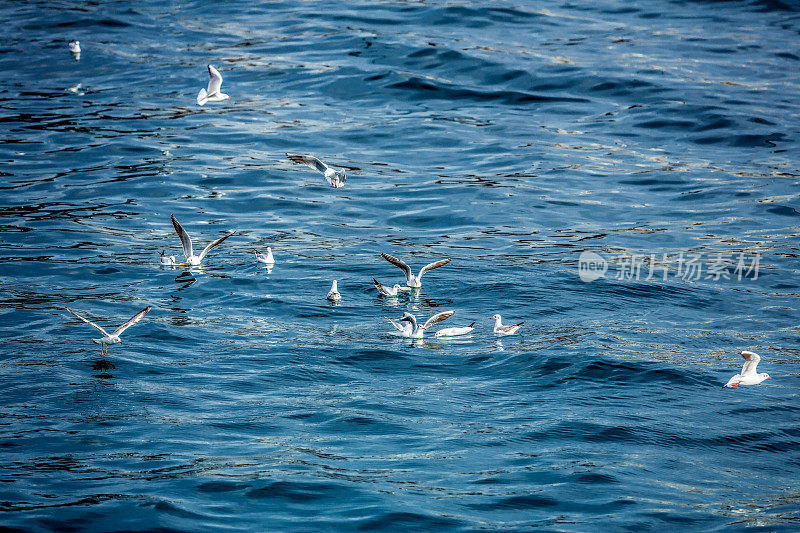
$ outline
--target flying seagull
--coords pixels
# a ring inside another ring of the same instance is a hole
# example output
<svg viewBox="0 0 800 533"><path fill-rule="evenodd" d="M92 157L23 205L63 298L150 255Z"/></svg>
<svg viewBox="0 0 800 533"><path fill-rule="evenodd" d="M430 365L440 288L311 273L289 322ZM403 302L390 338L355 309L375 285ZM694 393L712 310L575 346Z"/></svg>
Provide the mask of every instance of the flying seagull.
<svg viewBox="0 0 800 533"><path fill-rule="evenodd" d="M725 387L735 388L741 385L754 385L759 384L763 381L772 378L766 373L756 373L758 363L761 359L759 355L750 351L743 351L739 354L745 359L741 372L730 378Z"/></svg>
<svg viewBox="0 0 800 533"><path fill-rule="evenodd" d="M408 287L415 288L421 287L421 279L422 275L431 270L438 268L447 264L452 260L448 258L428 264L422 268L417 276L413 274L410 267L403 261L395 257L385 253L381 253L382 257L389 262L402 269L406 277L406 283Z"/></svg>
<svg viewBox="0 0 800 533"><path fill-rule="evenodd" d="M234 234L234 232L231 232L224 236L210 243L198 256L193 253L192 241L189 235L172 214L171 219L174 227L181 241L186 259L187 259L186 263L180 263L180 265L187 265L195 266L200 265L201 262L210 250Z"/></svg>
<svg viewBox="0 0 800 533"><path fill-rule="evenodd" d="M330 167L316 157L309 155L294 154L286 153L287 158L296 163L305 165L324 174L324 177L333 188L338 188L343 186L346 179L346 172L343 170L338 170Z"/></svg>
<svg viewBox="0 0 800 533"><path fill-rule="evenodd" d="M106 330L67 307L64 308L70 313L84 322L92 326L101 332L103 337L99 339L92 339L93 343L101 345L101 356L107 355L107 351L108 345L113 344L122 343L119 337L126 329L140 321L151 309L151 306L147 306L122 325L109 334Z"/></svg>
<svg viewBox="0 0 800 533"><path fill-rule="evenodd" d="M202 106L209 101L220 101L231 98L230 96L221 92L221 86L223 79L220 73L216 68L209 64L207 67L208 68L209 78L208 88L200 90L197 96L197 104Z"/></svg>

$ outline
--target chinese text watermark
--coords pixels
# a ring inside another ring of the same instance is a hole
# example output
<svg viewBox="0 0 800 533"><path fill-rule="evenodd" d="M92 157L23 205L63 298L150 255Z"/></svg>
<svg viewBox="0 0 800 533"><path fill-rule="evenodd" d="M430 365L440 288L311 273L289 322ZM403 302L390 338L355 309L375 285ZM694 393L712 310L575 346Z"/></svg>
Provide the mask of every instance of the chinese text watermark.
<svg viewBox="0 0 800 533"><path fill-rule="evenodd" d="M639 281L665 281L669 279L687 281L718 280L758 280L761 255L757 252L748 254L743 252L730 254L718 253L710 254L688 253L680 252L676 254L643 254L633 253L617 254L608 259L594 251L585 251L580 254L578 262L578 275L583 282L590 282L605 277L616 280Z"/></svg>

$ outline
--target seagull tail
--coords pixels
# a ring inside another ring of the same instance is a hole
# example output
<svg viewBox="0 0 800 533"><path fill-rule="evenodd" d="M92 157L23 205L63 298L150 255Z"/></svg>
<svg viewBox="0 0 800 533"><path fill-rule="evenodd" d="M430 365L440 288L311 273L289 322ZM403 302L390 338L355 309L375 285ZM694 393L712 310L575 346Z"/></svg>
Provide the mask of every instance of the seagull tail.
<svg viewBox="0 0 800 533"><path fill-rule="evenodd" d="M201 106L202 106L207 102L208 98L207 92L206 89L201 89L198 94L197 97L197 104Z"/></svg>

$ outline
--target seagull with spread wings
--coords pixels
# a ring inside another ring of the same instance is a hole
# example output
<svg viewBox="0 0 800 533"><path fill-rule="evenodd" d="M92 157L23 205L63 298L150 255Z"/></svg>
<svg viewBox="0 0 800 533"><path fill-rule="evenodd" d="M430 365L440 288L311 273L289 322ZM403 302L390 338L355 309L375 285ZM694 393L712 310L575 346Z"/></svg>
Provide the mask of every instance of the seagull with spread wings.
<svg viewBox="0 0 800 533"><path fill-rule="evenodd" d="M745 359L741 372L730 378L725 387L736 388L741 385L756 385L767 379L771 379L768 373L757 373L757 365L761 359L759 355L750 351L743 351L739 354Z"/></svg>
<svg viewBox="0 0 800 533"><path fill-rule="evenodd" d="M346 179L346 172L343 170L338 170L330 167L319 159L313 156L309 155L294 154L286 153L287 158L296 163L305 165L322 173L324 177L333 188L338 188L343 186Z"/></svg>
<svg viewBox="0 0 800 533"><path fill-rule="evenodd" d="M221 92L221 87L223 79L220 73L216 68L209 64L207 67L209 75L209 81L207 89L201 89L197 96L197 104L202 106L209 101L220 101L231 98L230 96Z"/></svg>
<svg viewBox="0 0 800 533"><path fill-rule="evenodd" d="M181 241L187 261L184 263L180 263L181 266L185 265L198 266L210 250L234 234L234 232L231 232L224 236L215 240L205 247L199 255L194 255L193 250L192 241L189 235L172 214L171 216L173 225Z"/></svg>
<svg viewBox="0 0 800 533"><path fill-rule="evenodd" d="M151 306L147 306L122 325L109 334L106 330L67 307L64 308L70 313L84 322L92 326L101 332L103 337L99 339L92 339L93 343L101 345L101 356L107 355L108 345L113 344L122 343L119 337L126 329L140 321L151 309Z"/></svg>
<svg viewBox="0 0 800 533"><path fill-rule="evenodd" d="M391 320L390 321L394 326L400 336L421 339L426 329L453 316L455 311L451 310L435 314L426 321L423 325L419 325L415 316L411 313L405 312L398 322ZM409 325L402 324L404 322Z"/></svg>
<svg viewBox="0 0 800 533"><path fill-rule="evenodd" d="M408 287L415 288L421 287L421 279L422 275L431 270L438 268L447 264L452 260L448 258L440 260L426 265L420 270L418 275L415 276L412 272L410 267L403 261L395 257L385 253L381 253L381 256L387 261L401 269L404 273L406 277L406 283Z"/></svg>

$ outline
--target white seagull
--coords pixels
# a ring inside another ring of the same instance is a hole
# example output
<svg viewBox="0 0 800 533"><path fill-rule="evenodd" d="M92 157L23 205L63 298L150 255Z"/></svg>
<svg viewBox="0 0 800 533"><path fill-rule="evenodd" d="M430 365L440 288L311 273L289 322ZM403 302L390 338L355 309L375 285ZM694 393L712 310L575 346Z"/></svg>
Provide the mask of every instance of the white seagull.
<svg viewBox="0 0 800 533"><path fill-rule="evenodd" d="M160 264L164 266L172 266L176 264L176 261L175 256L166 256L164 251L162 250L161 254L160 255Z"/></svg>
<svg viewBox="0 0 800 533"><path fill-rule="evenodd" d="M97 329L104 335L99 339L92 339L93 343L101 345L101 356L107 355L107 351L108 345L113 344L122 343L119 337L125 330L139 321L151 310L151 306L148 306L135 315L124 324L120 326L110 334L100 326L80 315L69 308L65 307L66 310L76 317Z"/></svg>
<svg viewBox="0 0 800 533"><path fill-rule="evenodd" d="M69 43L69 49L71 53L78 55L81 53L80 42L77 40L71 40Z"/></svg>
<svg viewBox="0 0 800 533"><path fill-rule="evenodd" d="M200 90L197 96L197 104L203 106L208 101L222 101L230 98L230 96L221 92L221 86L223 79L220 73L216 68L209 64L207 67L208 68L209 78L208 88Z"/></svg>
<svg viewBox="0 0 800 533"><path fill-rule="evenodd" d="M334 280L331 287L330 291L327 295L327 299L333 302L337 302L342 298L338 290L337 280Z"/></svg>
<svg viewBox="0 0 800 533"><path fill-rule="evenodd" d="M257 261L269 265L274 265L275 261L270 247L267 247L267 254L264 254L256 250L255 253Z"/></svg>
<svg viewBox="0 0 800 533"><path fill-rule="evenodd" d="M495 322L493 330L495 334L502 335L511 335L515 334L518 329L525 323L523 322L511 325L503 325L501 321L501 314L496 314L488 318L496 320Z"/></svg>
<svg viewBox="0 0 800 533"><path fill-rule="evenodd" d="M410 267L403 261L395 257L385 253L381 253L382 257L389 262L402 269L406 277L406 283L408 287L415 288L421 287L421 278L423 274L431 270L438 268L447 264L452 260L448 258L428 264L422 268L417 276L413 274Z"/></svg>
<svg viewBox="0 0 800 533"><path fill-rule="evenodd" d="M296 163L306 165L313 169L323 173L324 177L333 188L338 188L343 186L346 179L346 172L343 170L337 170L327 165L319 159L313 156L309 155L294 154L286 153L287 158Z"/></svg>
<svg viewBox="0 0 800 533"><path fill-rule="evenodd" d="M767 379L771 379L768 373L756 373L757 365L761 359L759 355L750 351L743 351L739 354L745 359L741 372L730 378L725 387L735 388L741 385L756 385Z"/></svg>
<svg viewBox="0 0 800 533"><path fill-rule="evenodd" d="M399 332L401 336L413 338L423 338L424 330L451 317L456 312L451 310L435 314L425 322L425 324L421 326L417 323L416 317L411 313L405 312L399 322L407 322L410 326L403 327L399 325L394 321L390 320L395 327Z"/></svg>
<svg viewBox="0 0 800 533"><path fill-rule="evenodd" d="M200 265L201 262L210 250L234 234L234 232L229 233L223 237L219 238L207 245L199 255L194 255L193 250L192 241L189 235L172 214L171 217L173 225L181 241L185 255L187 260L186 263L180 263L180 265L187 265L195 266Z"/></svg>
<svg viewBox="0 0 800 533"><path fill-rule="evenodd" d="M475 321L467 326L463 327L444 328L437 331L434 336L437 338L442 337L449 337L465 335L469 333L474 330Z"/></svg>
<svg viewBox="0 0 800 533"><path fill-rule="evenodd" d="M390 288L383 285L374 278L373 277L373 282L378 291L380 295L395 297L398 295L398 291L406 291L411 290L405 287L401 287L399 284L395 284L394 286Z"/></svg>

